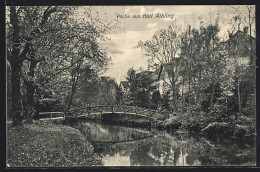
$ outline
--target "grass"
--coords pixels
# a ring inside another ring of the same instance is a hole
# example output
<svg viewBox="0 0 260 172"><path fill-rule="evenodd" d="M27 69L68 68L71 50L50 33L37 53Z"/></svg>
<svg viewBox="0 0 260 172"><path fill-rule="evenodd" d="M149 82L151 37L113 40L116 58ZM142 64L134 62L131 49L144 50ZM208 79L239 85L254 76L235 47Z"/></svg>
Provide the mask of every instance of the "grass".
<svg viewBox="0 0 260 172"><path fill-rule="evenodd" d="M99 157L94 153L93 147L79 131L71 127L59 124L54 124L47 121L41 121L31 124L24 124L18 127L13 127L9 123L7 126L7 165L11 167L73 167L92 166L101 165L101 161Z"/></svg>

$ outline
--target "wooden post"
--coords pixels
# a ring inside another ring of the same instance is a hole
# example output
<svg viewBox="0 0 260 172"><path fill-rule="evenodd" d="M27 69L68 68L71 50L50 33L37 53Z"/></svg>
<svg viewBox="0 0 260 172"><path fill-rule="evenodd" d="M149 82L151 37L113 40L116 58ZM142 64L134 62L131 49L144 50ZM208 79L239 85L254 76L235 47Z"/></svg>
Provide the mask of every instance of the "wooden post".
<svg viewBox="0 0 260 172"><path fill-rule="evenodd" d="M92 108L88 107L87 108L87 113L89 117L90 115L90 109Z"/></svg>
<svg viewBox="0 0 260 172"><path fill-rule="evenodd" d="M114 113L114 106L110 106L112 107L112 113Z"/></svg>
<svg viewBox="0 0 260 172"><path fill-rule="evenodd" d="M52 118L52 112L51 114L51 120Z"/></svg>
<svg viewBox="0 0 260 172"><path fill-rule="evenodd" d="M151 132L155 133L156 131L156 120L152 118L151 121Z"/></svg>

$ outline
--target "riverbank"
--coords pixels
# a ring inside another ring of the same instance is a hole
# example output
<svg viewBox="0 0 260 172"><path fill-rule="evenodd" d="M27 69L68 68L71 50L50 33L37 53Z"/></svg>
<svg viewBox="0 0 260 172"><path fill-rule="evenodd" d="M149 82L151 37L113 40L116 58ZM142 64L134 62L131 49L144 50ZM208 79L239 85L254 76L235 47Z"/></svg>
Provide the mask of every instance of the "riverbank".
<svg viewBox="0 0 260 172"><path fill-rule="evenodd" d="M8 166L13 167L68 167L93 166L97 166L101 165L100 159L94 152L94 148L79 131L71 127L63 125L58 123L54 124L53 122L47 121L36 121L32 124L23 124L22 126L14 127L10 124L7 125L7 162Z"/></svg>
<svg viewBox="0 0 260 172"><path fill-rule="evenodd" d="M153 126L150 120L144 117L139 116L115 113L114 115L108 114L98 115L82 116L78 118L84 121L94 121L98 122L102 121L102 123L106 124L122 126L147 129L155 131L153 129L161 130L165 130L169 133L179 134L182 133L189 133L206 137L210 139L213 138L228 139L243 140L247 143L253 144L255 140L256 133L254 123L255 125L255 121L251 118L247 117L241 117L237 120L231 119L227 119L223 120L217 119L213 114L212 116L204 114L191 115L187 114L179 115L169 115L169 118L165 119L160 119L156 121ZM71 119L68 120L71 121Z"/></svg>
<svg viewBox="0 0 260 172"><path fill-rule="evenodd" d="M255 141L256 135L255 122L252 118L248 117L241 117L237 120L230 119L222 120L215 119L214 117L208 117L206 118L201 115L192 115L194 116L187 115L179 116L181 115L168 119L165 121L159 121L157 126L161 129L165 129L170 132L176 132L177 134L183 132L190 132L188 133L204 136L210 139L220 138L221 139L229 139L242 140L247 143L253 144Z"/></svg>
<svg viewBox="0 0 260 172"><path fill-rule="evenodd" d="M108 125L101 122L93 121L79 121L72 124L71 126L76 128L89 138L95 147L95 151L101 155L104 166L185 166L238 166L240 165L251 166L255 165L256 160L255 145L246 144L242 141L228 140L218 139L214 141L195 134L183 133L180 134L178 129L175 133L169 133L165 131L160 131L152 132L125 126L112 125Z"/></svg>

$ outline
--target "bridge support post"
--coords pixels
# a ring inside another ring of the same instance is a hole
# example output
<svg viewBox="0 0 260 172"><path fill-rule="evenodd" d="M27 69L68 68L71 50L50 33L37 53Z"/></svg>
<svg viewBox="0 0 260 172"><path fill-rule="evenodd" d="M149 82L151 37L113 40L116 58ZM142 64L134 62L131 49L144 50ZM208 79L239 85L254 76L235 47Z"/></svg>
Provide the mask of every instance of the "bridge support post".
<svg viewBox="0 0 260 172"><path fill-rule="evenodd" d="M125 106L123 106L123 109L125 115L126 113Z"/></svg>
<svg viewBox="0 0 260 172"><path fill-rule="evenodd" d="M87 107L87 113L89 117L90 115L90 107Z"/></svg>
<svg viewBox="0 0 260 172"><path fill-rule="evenodd" d="M156 126L157 128L156 124L156 121L155 120L151 120L151 131L152 133L156 132Z"/></svg>
<svg viewBox="0 0 260 172"><path fill-rule="evenodd" d="M114 112L114 106L111 106L111 110L113 114Z"/></svg>

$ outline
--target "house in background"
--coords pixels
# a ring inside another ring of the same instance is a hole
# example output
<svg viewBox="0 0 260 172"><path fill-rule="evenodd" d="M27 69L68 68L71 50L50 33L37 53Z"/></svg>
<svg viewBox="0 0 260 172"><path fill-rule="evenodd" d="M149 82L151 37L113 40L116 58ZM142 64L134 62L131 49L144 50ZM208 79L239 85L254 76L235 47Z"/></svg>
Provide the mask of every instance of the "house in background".
<svg viewBox="0 0 260 172"><path fill-rule="evenodd" d="M182 77L179 74L179 72L181 68L180 59L179 57L174 57L171 62L166 63L162 64L161 65L155 72L157 74L158 78L157 77L158 83L158 89L161 95L165 93L169 90L171 90L171 80L169 79L173 79L168 77L170 77L174 74L175 78L176 76L177 78L176 82L181 82Z"/></svg>
<svg viewBox="0 0 260 172"><path fill-rule="evenodd" d="M127 81L121 81L119 85L119 89L121 90L121 95L122 93L121 97L120 104L123 104L126 100L128 94L130 90L129 82Z"/></svg>
<svg viewBox="0 0 260 172"><path fill-rule="evenodd" d="M230 79L233 79L232 76L235 76L241 79L238 80L243 80L242 74L245 69L249 67L250 63L254 59L256 54L252 54L252 56L250 56L251 47L250 44L250 37L248 34L248 30L246 26L243 31L240 30L233 34L229 34L229 39L221 43L224 49L226 49L228 56L226 60L226 65L225 72L230 74ZM251 37L252 42L252 46L253 52L256 52L256 39L253 37ZM224 94L231 96L233 95L232 90L224 90Z"/></svg>
<svg viewBox="0 0 260 172"><path fill-rule="evenodd" d="M237 67L241 68L241 70L242 70L249 66L250 60L250 36L248 35L248 31L245 27L243 31L240 30L230 36L228 40L221 42L222 47L222 51L226 51L227 54L228 52L228 57L226 59L226 72L228 72L232 75L235 75L235 71ZM174 72L175 72L175 76L179 77L178 78L177 82L181 82L182 78L182 76L178 73L183 66L182 65L180 61L181 58L185 61L185 57L182 56L180 59L179 57L173 58L171 62L162 64L161 65L156 71L158 74L159 90L161 94L170 89L169 84L170 86L170 81L168 75L170 75ZM252 44L254 50L256 47L256 43L255 38L252 37ZM188 91L187 90L186 86L184 86L184 92Z"/></svg>
<svg viewBox="0 0 260 172"><path fill-rule="evenodd" d="M119 86L123 92L125 92L129 91L130 86L129 88L129 82L127 81L121 81L119 85Z"/></svg>

